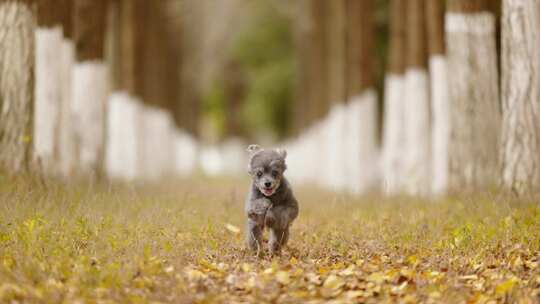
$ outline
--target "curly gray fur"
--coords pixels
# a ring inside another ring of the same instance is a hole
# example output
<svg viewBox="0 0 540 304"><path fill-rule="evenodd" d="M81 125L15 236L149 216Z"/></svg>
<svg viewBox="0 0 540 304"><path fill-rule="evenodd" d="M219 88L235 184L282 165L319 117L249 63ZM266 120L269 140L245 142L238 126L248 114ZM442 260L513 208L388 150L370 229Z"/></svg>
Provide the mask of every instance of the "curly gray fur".
<svg viewBox="0 0 540 304"><path fill-rule="evenodd" d="M286 157L286 151L282 150L266 150L254 145L247 148L250 155L248 170L252 178L251 187L247 197L245 210L248 218L247 223L247 244L250 249L258 251L262 249L262 235L266 226L270 231L269 242L270 250L274 253L279 253L281 249L287 242L289 238L289 229L291 224L298 215L299 210L298 203L294 195L289 183L283 174L286 169L285 159Z"/></svg>

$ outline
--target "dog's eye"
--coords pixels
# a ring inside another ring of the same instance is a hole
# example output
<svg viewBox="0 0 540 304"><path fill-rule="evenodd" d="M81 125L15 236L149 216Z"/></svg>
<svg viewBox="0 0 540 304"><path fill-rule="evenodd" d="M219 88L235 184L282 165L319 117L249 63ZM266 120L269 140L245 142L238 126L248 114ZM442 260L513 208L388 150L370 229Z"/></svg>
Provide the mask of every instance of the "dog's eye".
<svg viewBox="0 0 540 304"><path fill-rule="evenodd" d="M257 177L261 177L263 174L263 172L262 171L258 171L256 174Z"/></svg>
<svg viewBox="0 0 540 304"><path fill-rule="evenodd" d="M279 172L275 170L273 170L271 174L272 174L273 177L277 177L279 174Z"/></svg>

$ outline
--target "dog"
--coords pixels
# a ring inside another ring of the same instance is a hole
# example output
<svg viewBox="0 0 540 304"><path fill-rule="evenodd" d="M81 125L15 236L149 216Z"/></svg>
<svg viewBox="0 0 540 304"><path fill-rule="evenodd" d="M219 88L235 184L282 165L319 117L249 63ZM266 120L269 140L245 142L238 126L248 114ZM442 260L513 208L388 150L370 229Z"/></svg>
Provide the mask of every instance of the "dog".
<svg viewBox="0 0 540 304"><path fill-rule="evenodd" d="M248 168L248 172L252 178L251 187L246 200L245 209L247 217L247 232L246 241L248 248L254 251L261 252L262 246L262 236L266 226L270 232L269 239L269 248L272 254L279 254L282 248L287 242L289 238L289 228L298 215L299 211L299 207L290 185L284 175L286 168L286 160L287 152L283 149L264 149L257 145L250 145L247 149L249 155Z"/></svg>

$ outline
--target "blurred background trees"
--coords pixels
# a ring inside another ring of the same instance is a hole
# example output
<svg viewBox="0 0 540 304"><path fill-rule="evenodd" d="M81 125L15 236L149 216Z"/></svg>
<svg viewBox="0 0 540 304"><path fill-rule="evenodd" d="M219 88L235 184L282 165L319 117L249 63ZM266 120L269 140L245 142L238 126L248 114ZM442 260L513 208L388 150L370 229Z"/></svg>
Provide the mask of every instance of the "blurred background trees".
<svg viewBox="0 0 540 304"><path fill-rule="evenodd" d="M187 0L1 0L0 11L0 163L6 172L37 171L48 176L154 180L173 175L189 175L200 170L207 174L241 174L245 169L243 147L250 142L282 145L289 149L291 179L355 193L381 190L387 194L443 195L451 191L479 191L503 185L519 194L537 190L540 179L537 60L538 36L535 30L540 9L534 1L431 0L294 0L239 0L219 1Z"/></svg>

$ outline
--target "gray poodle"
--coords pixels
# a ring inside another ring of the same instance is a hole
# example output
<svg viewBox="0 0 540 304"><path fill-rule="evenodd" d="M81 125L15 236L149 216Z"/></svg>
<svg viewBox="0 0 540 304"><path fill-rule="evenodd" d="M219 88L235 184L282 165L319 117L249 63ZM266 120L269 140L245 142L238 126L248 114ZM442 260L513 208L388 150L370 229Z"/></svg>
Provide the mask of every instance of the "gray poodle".
<svg viewBox="0 0 540 304"><path fill-rule="evenodd" d="M252 178L251 187L246 202L245 210L248 218L247 223L247 244L250 249L260 251L262 248L262 236L265 226L269 228L270 233L269 240L269 248L273 254L278 254L283 246L287 243L289 236L289 228L294 219L298 216L299 208L290 186L283 174L286 169L285 159L287 154L285 150L279 149L263 149L257 145L250 145L247 150L249 154L248 171Z"/></svg>

